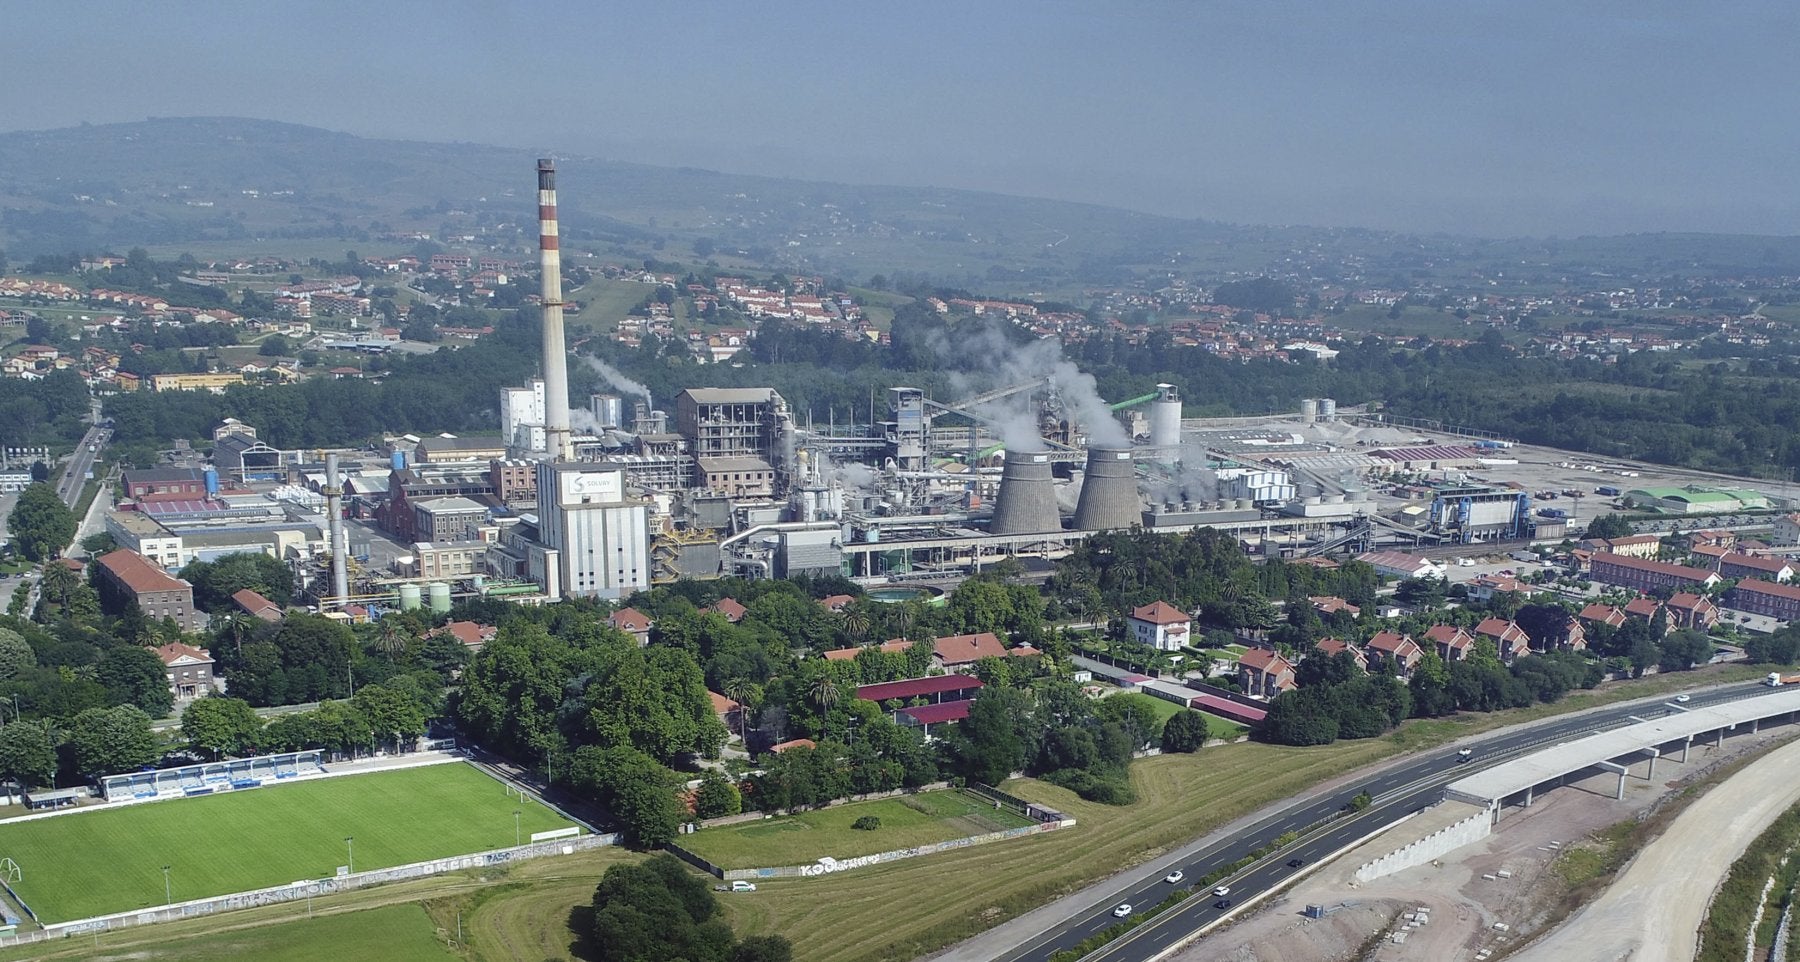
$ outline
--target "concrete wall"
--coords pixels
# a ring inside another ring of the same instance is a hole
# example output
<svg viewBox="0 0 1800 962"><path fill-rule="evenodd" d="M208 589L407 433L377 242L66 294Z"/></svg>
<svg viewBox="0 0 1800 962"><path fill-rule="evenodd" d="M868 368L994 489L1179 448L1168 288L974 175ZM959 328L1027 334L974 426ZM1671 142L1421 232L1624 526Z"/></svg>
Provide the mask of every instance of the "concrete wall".
<svg viewBox="0 0 1800 962"><path fill-rule="evenodd" d="M1374 860L1360 865L1354 874L1355 881L1366 882L1426 863L1449 852L1487 837L1492 832L1492 818L1486 810L1480 810Z"/></svg>

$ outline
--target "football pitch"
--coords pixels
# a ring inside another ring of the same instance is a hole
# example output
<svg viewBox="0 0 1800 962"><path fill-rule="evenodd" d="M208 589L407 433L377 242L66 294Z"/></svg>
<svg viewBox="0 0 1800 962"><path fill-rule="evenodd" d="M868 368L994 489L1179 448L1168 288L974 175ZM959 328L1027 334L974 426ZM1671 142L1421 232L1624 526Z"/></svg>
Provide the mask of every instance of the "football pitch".
<svg viewBox="0 0 1800 962"><path fill-rule="evenodd" d="M515 842L515 810L521 842L535 832L570 827L571 823L544 806L509 796L504 785L469 764L452 763L293 783L209 796L100 809L23 822L0 822L0 856L17 862L23 879L11 885L44 922L66 921L164 904L166 865L169 900L177 902L329 877L354 856L355 872L512 846Z"/></svg>

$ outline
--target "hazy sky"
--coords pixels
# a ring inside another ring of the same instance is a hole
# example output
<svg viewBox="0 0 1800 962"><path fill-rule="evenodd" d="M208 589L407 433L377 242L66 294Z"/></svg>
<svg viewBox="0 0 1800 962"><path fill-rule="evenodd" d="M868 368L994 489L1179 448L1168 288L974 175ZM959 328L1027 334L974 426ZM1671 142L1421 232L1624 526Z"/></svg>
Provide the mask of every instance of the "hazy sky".
<svg viewBox="0 0 1800 962"><path fill-rule="evenodd" d="M1587 2L1583 0L1215 2L720 2L145 3L0 1L8 91L0 100L0 131L186 115L247 115L382 137L471 141L644 162L816 179L981 188L1241 222L1368 226L1491 235L1675 230L1800 232L1800 5L1788 2Z"/></svg>

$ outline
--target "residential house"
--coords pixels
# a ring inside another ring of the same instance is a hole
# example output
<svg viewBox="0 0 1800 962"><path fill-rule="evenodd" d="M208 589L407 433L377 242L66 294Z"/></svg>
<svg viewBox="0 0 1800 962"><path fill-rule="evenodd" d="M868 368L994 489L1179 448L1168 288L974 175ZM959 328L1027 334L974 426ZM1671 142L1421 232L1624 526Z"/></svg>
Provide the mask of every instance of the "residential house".
<svg viewBox="0 0 1800 962"><path fill-rule="evenodd" d="M497 628L471 621L450 621L432 634L446 634L456 639L471 653L477 652L497 636Z"/></svg>
<svg viewBox="0 0 1800 962"><path fill-rule="evenodd" d="M1389 630L1384 630L1379 632L1368 641L1364 647L1366 651L1389 659L1394 663L1397 675L1402 678L1407 678L1423 656L1423 650L1410 636Z"/></svg>
<svg viewBox="0 0 1800 962"><path fill-rule="evenodd" d="M1477 640L1487 640L1493 642L1503 663L1509 663L1521 655L1529 654L1531 649L1531 638L1514 622L1497 618L1486 618L1472 631Z"/></svg>
<svg viewBox="0 0 1800 962"><path fill-rule="evenodd" d="M1722 579L1718 573L1702 569L1611 553L1597 553L1591 557L1591 579L1605 584L1646 592L1657 589L1690 590L1695 587L1709 587Z"/></svg>
<svg viewBox="0 0 1800 962"><path fill-rule="evenodd" d="M650 618L634 608L626 607L612 613L608 619L609 624L614 628L633 636L641 647L648 644L650 632L654 624Z"/></svg>
<svg viewBox="0 0 1800 962"><path fill-rule="evenodd" d="M1577 616L1565 615L1560 622L1553 622L1541 634L1530 639L1532 649L1538 651L1561 650L1582 651L1588 647L1586 624Z"/></svg>
<svg viewBox="0 0 1800 962"><path fill-rule="evenodd" d="M1753 614L1766 616L1785 622L1800 620L1800 586L1750 579L1746 579L1738 583L1730 592L1730 606L1735 609Z"/></svg>
<svg viewBox="0 0 1800 962"><path fill-rule="evenodd" d="M1191 619L1188 614L1161 600L1132 609L1127 621L1132 638L1139 644L1148 646L1160 651L1176 651L1190 642Z"/></svg>
<svg viewBox="0 0 1800 962"><path fill-rule="evenodd" d="M1774 545L1786 547L1800 546L1800 514L1787 514L1776 519L1773 523L1771 541Z"/></svg>
<svg viewBox="0 0 1800 962"><path fill-rule="evenodd" d="M1532 592L1532 588L1512 575L1496 574L1483 574L1467 583L1467 590L1470 598L1481 601L1491 600L1496 594L1509 593L1528 595Z"/></svg>
<svg viewBox="0 0 1800 962"><path fill-rule="evenodd" d="M741 622L747 612L747 608L733 598L726 597L700 610L705 613L716 613L724 616L727 621L733 624Z"/></svg>
<svg viewBox="0 0 1800 962"><path fill-rule="evenodd" d="M1777 582L1787 582L1793 579L1795 571L1792 563L1784 558L1736 553L1723 555L1719 560L1717 570L1721 577L1729 579L1751 578Z"/></svg>
<svg viewBox="0 0 1800 962"><path fill-rule="evenodd" d="M731 734L740 734L744 721L744 709L740 703L724 695L709 690L708 692L715 714Z"/></svg>
<svg viewBox="0 0 1800 962"><path fill-rule="evenodd" d="M1314 647L1316 651L1326 657L1334 657L1340 653L1348 652L1358 667L1366 671L1368 667L1367 657L1361 649L1334 637L1328 637L1316 641Z"/></svg>
<svg viewBox="0 0 1800 962"><path fill-rule="evenodd" d="M845 594L838 594L819 599L818 603L832 613L839 614L856 600L853 596Z"/></svg>
<svg viewBox="0 0 1800 962"><path fill-rule="evenodd" d="M1009 651L993 632L976 633L941 637L933 642L933 665L946 672L969 672L980 659L988 657L1023 657L1040 653L1035 649L1023 647Z"/></svg>
<svg viewBox="0 0 1800 962"><path fill-rule="evenodd" d="M206 650L178 642L157 647L155 652L164 665L171 692L177 700L184 701L204 696L212 692L214 685L214 661Z"/></svg>
<svg viewBox="0 0 1800 962"><path fill-rule="evenodd" d="M1626 615L1621 609L1615 606L1596 603L1591 603L1584 607L1577 617L1590 626L1605 625L1614 628L1622 626L1626 620Z"/></svg>
<svg viewBox="0 0 1800 962"><path fill-rule="evenodd" d="M1671 624L1680 628L1707 631L1718 622L1720 615L1719 607L1712 599L1704 595L1682 592L1672 596L1666 604Z"/></svg>
<svg viewBox="0 0 1800 962"><path fill-rule="evenodd" d="M1426 641L1431 644L1442 661L1449 663L1465 660L1473 650L1475 639L1468 631L1458 626L1439 624L1428 629L1425 634Z"/></svg>
<svg viewBox="0 0 1800 962"><path fill-rule="evenodd" d="M244 614L270 622L280 622L283 617L282 609L265 597L251 589L245 588L234 593L231 597L236 608Z"/></svg>
<svg viewBox="0 0 1800 962"><path fill-rule="evenodd" d="M1344 599L1333 596L1317 596L1308 598L1312 608L1322 617L1328 617L1333 614L1342 611L1354 618L1360 616L1360 607L1347 603Z"/></svg>
<svg viewBox="0 0 1800 962"><path fill-rule="evenodd" d="M1296 686L1294 665L1280 653L1269 649L1258 648L1245 651L1239 662L1239 682L1244 692L1253 697L1269 699L1285 691L1293 690Z"/></svg>
<svg viewBox="0 0 1800 962"><path fill-rule="evenodd" d="M1623 610L1627 616L1641 618L1647 621L1653 620L1658 611L1663 610L1663 605L1653 597L1638 597L1627 603Z"/></svg>

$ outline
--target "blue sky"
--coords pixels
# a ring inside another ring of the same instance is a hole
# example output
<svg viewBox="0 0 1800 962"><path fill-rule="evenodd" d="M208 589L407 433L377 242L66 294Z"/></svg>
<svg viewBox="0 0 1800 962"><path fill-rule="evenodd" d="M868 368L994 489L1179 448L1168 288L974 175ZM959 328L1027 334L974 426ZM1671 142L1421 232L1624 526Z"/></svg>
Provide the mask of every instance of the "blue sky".
<svg viewBox="0 0 1800 962"><path fill-rule="evenodd" d="M1791 3L1542 2L1219 2L705 3L489 2L57 4L4 3L8 92L0 101L0 131L170 116L239 114L373 136L488 143L652 163L849 182L971 187L1242 222L1356 226L1493 235L1689 230L1794 234L1800 222L1800 69L1794 65L1800 7Z"/></svg>

